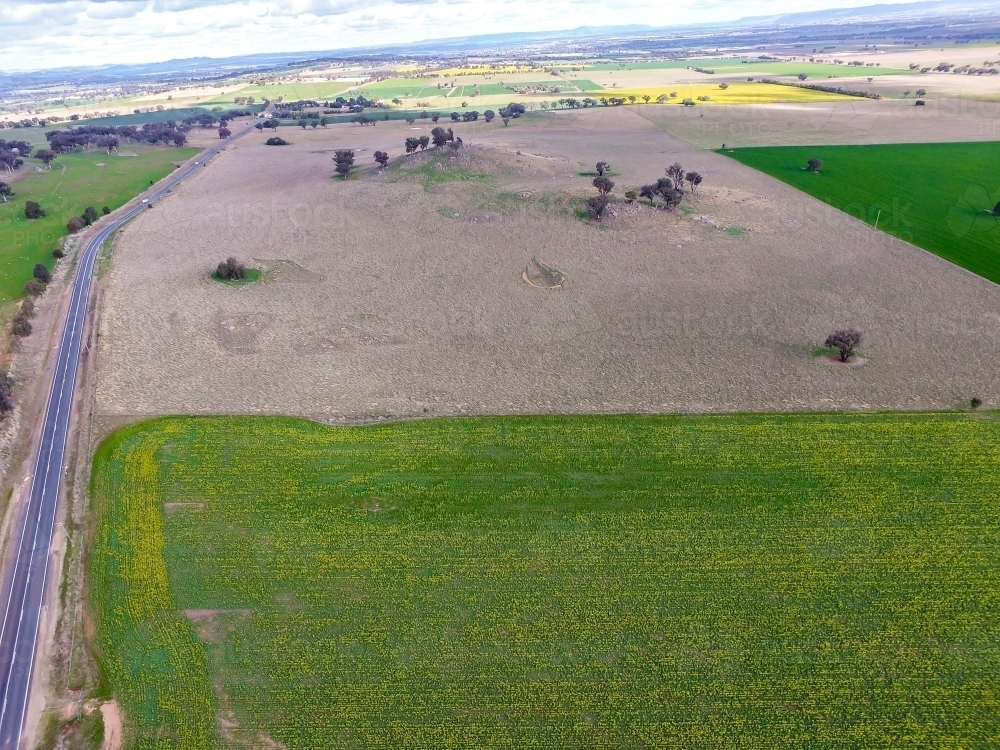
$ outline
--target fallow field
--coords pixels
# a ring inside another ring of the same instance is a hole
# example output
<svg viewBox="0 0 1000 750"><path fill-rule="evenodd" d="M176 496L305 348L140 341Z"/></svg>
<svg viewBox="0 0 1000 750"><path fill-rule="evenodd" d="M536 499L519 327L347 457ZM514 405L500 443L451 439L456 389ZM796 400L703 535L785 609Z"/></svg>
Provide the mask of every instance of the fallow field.
<svg viewBox="0 0 1000 750"><path fill-rule="evenodd" d="M435 748L678 747L991 747L1000 742L997 714L1000 600L1000 424L993 414L806 416L480 418L335 428L284 418L168 418L127 427L112 435L97 452L93 482L97 529L90 577L102 665L125 714L129 747Z"/></svg>

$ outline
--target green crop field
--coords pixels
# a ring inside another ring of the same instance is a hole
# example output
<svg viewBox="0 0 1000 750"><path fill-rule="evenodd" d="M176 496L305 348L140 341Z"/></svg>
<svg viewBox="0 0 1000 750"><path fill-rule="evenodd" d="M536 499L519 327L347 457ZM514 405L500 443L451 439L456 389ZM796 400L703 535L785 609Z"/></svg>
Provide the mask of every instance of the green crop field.
<svg viewBox="0 0 1000 750"><path fill-rule="evenodd" d="M566 80L571 84L576 86L579 90L586 92L593 91L602 91L603 87L595 82L585 79L580 79L572 78Z"/></svg>
<svg viewBox="0 0 1000 750"><path fill-rule="evenodd" d="M432 420L364 427L332 427L286 418L167 418L123 428L104 441L94 460L95 531L89 580L100 660L111 688L125 709L131 748L277 747L298 748L846 747L887 748L996 747L1000 740L1000 421L992 413L679 417L555 417Z"/></svg>
<svg viewBox="0 0 1000 750"><path fill-rule="evenodd" d="M135 156L108 155L102 151L61 155L53 162L51 171L36 171L42 163L30 158L21 169L26 174L10 185L16 194L6 203L0 203L0 305L22 297L24 284L31 276L36 262L52 267L52 251L67 233L66 224L72 216L81 214L87 206L117 208L174 170L174 163L195 155L199 149L158 148L123 144L120 150ZM38 201L47 214L44 218L31 221L25 218L23 209L27 200Z"/></svg>
<svg viewBox="0 0 1000 750"><path fill-rule="evenodd" d="M990 211L1000 199L1000 179L995 166L1000 158L1000 142L963 143L743 148L721 152L781 180L864 221L908 241L995 282L1000 283L1000 219ZM823 161L821 172L808 172L804 166L813 156Z"/></svg>

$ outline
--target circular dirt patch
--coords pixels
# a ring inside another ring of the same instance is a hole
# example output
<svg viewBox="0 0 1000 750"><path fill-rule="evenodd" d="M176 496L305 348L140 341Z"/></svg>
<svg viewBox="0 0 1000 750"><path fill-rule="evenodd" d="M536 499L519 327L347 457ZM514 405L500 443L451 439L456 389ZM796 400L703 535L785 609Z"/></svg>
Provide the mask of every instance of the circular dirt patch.
<svg viewBox="0 0 1000 750"><path fill-rule="evenodd" d="M843 367L860 367L867 363L866 359L858 355L852 355L847 362L843 362L837 354L824 354L817 358L821 363Z"/></svg>

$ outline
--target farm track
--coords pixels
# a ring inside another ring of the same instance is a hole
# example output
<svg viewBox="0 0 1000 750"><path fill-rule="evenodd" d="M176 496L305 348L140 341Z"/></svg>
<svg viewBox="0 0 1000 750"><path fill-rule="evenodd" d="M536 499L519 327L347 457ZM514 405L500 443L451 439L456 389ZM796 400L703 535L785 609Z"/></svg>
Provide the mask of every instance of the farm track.
<svg viewBox="0 0 1000 750"><path fill-rule="evenodd" d="M0 642L0 749L15 750L23 745L25 718L29 700L39 633L52 555L51 548L58 509L76 380L87 322L87 313L96 260L102 245L109 236L202 167L228 144L253 130L251 125L227 140L222 140L155 187L144 202L138 202L121 216L103 227L89 242L81 255L73 284L71 300L59 342L55 370L47 401L43 425L28 489L28 500L12 535L12 545L5 567L0 605L3 609Z"/></svg>

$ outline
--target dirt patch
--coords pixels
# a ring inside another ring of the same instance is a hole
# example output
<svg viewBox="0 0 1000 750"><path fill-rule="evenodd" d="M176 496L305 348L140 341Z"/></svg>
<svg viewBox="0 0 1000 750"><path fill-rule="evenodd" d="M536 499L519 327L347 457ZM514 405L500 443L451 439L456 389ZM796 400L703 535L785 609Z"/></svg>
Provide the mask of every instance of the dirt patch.
<svg viewBox="0 0 1000 750"><path fill-rule="evenodd" d="M104 725L104 738L100 750L121 750L124 743L123 718L121 710L117 702L112 700L101 704L100 709Z"/></svg>
<svg viewBox="0 0 1000 750"><path fill-rule="evenodd" d="M163 502L163 507L166 512L170 512L183 509L200 510L204 510L204 503L200 502Z"/></svg>
<svg viewBox="0 0 1000 750"><path fill-rule="evenodd" d="M257 350L257 340L261 333L267 329L270 324L270 315L250 313L243 315L233 315L220 316L215 322L212 328L215 339L226 351L237 354L250 354Z"/></svg>
<svg viewBox="0 0 1000 750"><path fill-rule="evenodd" d="M536 258L532 258L525 269L522 273L522 277L524 281L533 286L546 289L556 289L563 288L568 280L565 274L560 271L545 264Z"/></svg>
<svg viewBox="0 0 1000 750"><path fill-rule="evenodd" d="M866 364L868 360L858 355L852 355L846 362L841 360L839 356L835 354L826 354L816 358L820 363L839 367L850 368L860 367Z"/></svg>
<svg viewBox="0 0 1000 750"><path fill-rule="evenodd" d="M231 632L235 630L243 623L253 615L252 610L246 609L231 610L219 609L183 610L184 616L190 621L201 641L205 643L224 643Z"/></svg>

